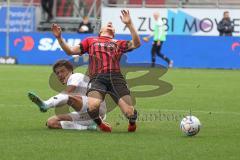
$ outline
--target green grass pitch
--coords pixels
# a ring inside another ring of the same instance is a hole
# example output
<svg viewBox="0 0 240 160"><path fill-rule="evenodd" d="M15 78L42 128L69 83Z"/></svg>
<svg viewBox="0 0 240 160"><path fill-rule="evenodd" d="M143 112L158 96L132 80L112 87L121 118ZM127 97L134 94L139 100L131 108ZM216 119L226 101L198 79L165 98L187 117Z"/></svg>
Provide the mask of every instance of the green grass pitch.
<svg viewBox="0 0 240 160"><path fill-rule="evenodd" d="M41 114L35 105L28 100L26 93L29 91L34 91L43 98L47 98L57 93L48 86L48 78L52 71L50 66L20 66L0 65L0 160L7 160L20 159L29 160L45 160L49 159L66 160L64 159L93 160L99 159L108 160L130 160L134 159L138 160L147 159L152 160L156 159L173 160L230 160L239 159L240 137L240 70L218 70L170 69L161 79L173 84L174 88L170 93L161 96L150 98L137 98L137 106L142 115L148 115L160 112L163 117L156 119L146 119L142 116L138 123L138 129L136 133L127 133L127 121L121 119L121 114L118 108L108 114L107 121L113 126L113 132L109 134L93 131L48 130L44 125L48 117L55 115L53 110ZM191 107L193 114L199 118L202 124L201 132L196 137L186 137L180 132L179 125L180 120L179 116L188 114Z"/></svg>

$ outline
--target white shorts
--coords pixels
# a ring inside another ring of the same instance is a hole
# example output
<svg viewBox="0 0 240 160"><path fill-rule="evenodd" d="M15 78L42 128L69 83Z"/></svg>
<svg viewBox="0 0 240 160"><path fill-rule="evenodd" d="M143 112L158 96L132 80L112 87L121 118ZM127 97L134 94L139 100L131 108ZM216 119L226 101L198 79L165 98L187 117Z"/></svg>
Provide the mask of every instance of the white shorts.
<svg viewBox="0 0 240 160"><path fill-rule="evenodd" d="M88 97L86 96L82 96L83 105L81 111L77 112L72 112L68 114L72 119L73 121L77 121L79 124L87 126L91 125L93 122L93 121L89 116L87 112L88 105L87 107L88 101ZM106 119L106 114L107 108L106 110L106 105L105 101L101 103L99 111L99 114L102 119Z"/></svg>

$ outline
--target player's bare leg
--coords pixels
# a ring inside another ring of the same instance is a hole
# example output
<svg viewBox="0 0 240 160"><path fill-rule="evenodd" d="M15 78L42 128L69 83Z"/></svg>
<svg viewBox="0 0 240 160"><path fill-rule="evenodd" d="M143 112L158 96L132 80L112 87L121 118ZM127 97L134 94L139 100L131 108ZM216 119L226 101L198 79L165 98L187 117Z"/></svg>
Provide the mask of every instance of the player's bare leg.
<svg viewBox="0 0 240 160"><path fill-rule="evenodd" d="M78 113L74 114L72 113L68 113L70 114L65 114L53 116L49 118L46 124L48 128L53 129L66 129L83 130L96 130L96 124L91 122L91 125L89 122L90 121L86 122L84 123L89 123L88 125L83 125L84 122L78 121L74 121L74 118L71 116L77 116L78 118Z"/></svg>
<svg viewBox="0 0 240 160"><path fill-rule="evenodd" d="M77 122L74 122L74 118L72 117L68 114L63 114L59 115L53 116L49 118L46 124L49 127L47 128L56 129L71 129L84 130L88 129L95 130L96 128L96 124L92 123L91 124L87 123L90 121L81 121L81 123ZM78 112L81 111L81 110L83 106L83 100L82 96L78 95L67 95L59 94L55 96L50 98L48 101L52 101L54 107L62 106L64 104L69 104L74 110ZM28 95L30 99L31 100L39 107L40 111L45 112L50 108L43 100L35 94L33 92L29 92ZM71 116L78 117L78 114L74 115L71 113L69 114L73 115ZM64 95L64 99L63 97Z"/></svg>
<svg viewBox="0 0 240 160"><path fill-rule="evenodd" d="M63 115L57 115L53 116L48 119L46 124L48 128L53 129L62 129L61 122L59 121L72 121L72 120L71 116L66 114L61 114Z"/></svg>
<svg viewBox="0 0 240 160"><path fill-rule="evenodd" d="M136 129L137 112L134 108L132 102L131 96L130 95L126 95L122 97L121 97L118 102L118 104L121 110L129 120L129 124L128 129L129 132L134 132Z"/></svg>
<svg viewBox="0 0 240 160"><path fill-rule="evenodd" d="M103 96L104 97L100 92L96 91L90 91L88 94L88 113L89 115L94 121L98 126L101 131L106 132L111 132L112 128L111 127L108 123L104 122L99 115L99 111L100 105L103 100Z"/></svg>

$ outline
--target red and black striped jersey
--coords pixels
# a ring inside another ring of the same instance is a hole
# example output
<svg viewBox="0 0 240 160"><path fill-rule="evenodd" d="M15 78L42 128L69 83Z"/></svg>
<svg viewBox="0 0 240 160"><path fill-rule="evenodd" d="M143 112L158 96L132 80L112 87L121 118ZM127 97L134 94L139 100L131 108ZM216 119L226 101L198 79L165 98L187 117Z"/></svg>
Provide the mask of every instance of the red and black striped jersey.
<svg viewBox="0 0 240 160"><path fill-rule="evenodd" d="M119 73L120 71L120 59L123 53L127 52L128 50L128 41L124 40L117 40L107 37L101 36L99 37L89 37L81 41L80 46L81 51L80 55L87 53L89 54L89 68L88 66L89 72L89 76L91 77L97 74L104 73Z"/></svg>

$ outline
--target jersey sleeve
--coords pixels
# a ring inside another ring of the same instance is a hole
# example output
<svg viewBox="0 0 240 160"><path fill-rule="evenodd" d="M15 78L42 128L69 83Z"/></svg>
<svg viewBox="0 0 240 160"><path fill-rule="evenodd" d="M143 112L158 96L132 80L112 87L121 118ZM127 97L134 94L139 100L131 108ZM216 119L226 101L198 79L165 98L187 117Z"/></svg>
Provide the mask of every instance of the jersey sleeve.
<svg viewBox="0 0 240 160"><path fill-rule="evenodd" d="M80 43L80 51L81 49L80 55L81 55L87 52L89 47L89 38L87 38L83 39Z"/></svg>
<svg viewBox="0 0 240 160"><path fill-rule="evenodd" d="M67 82L67 86L80 86L80 84L83 78L84 77L78 74L72 74L69 78Z"/></svg>
<svg viewBox="0 0 240 160"><path fill-rule="evenodd" d="M125 52L131 51L128 47L128 43L130 43L130 41L128 40L118 40L117 42L117 46L118 44L120 51L123 53L127 53Z"/></svg>

